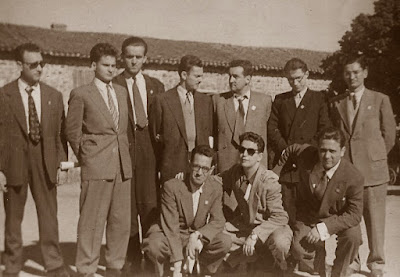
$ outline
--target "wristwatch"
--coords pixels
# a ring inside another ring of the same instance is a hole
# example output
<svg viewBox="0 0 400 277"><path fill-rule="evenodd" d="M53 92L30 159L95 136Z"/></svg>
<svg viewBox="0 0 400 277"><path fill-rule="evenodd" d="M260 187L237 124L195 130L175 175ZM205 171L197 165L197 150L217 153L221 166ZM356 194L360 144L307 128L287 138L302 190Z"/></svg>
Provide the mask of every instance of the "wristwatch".
<svg viewBox="0 0 400 277"><path fill-rule="evenodd" d="M258 238L258 236L253 230L249 237L253 240L255 240L255 242Z"/></svg>

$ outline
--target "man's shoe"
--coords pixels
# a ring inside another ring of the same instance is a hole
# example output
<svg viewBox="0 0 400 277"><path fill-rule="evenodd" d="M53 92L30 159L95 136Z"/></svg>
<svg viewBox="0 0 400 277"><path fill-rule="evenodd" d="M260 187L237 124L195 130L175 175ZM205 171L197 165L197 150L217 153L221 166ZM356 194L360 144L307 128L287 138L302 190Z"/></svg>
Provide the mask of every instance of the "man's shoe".
<svg viewBox="0 0 400 277"><path fill-rule="evenodd" d="M50 277L70 277L69 273L68 272L64 266L62 266L60 267L52 270L48 270L47 272L47 276Z"/></svg>
<svg viewBox="0 0 400 277"><path fill-rule="evenodd" d="M381 269L372 269L370 275L372 277L383 277L384 275L383 270Z"/></svg>
<svg viewBox="0 0 400 277"><path fill-rule="evenodd" d="M105 277L120 277L121 275L121 270L117 269L115 269L107 268L105 273Z"/></svg>

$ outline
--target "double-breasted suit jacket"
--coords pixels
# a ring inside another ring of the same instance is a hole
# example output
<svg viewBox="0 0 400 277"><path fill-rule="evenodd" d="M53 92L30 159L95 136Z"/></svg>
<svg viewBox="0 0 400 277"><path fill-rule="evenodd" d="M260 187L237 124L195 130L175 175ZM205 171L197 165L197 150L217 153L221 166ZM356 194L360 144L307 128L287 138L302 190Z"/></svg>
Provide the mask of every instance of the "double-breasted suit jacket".
<svg viewBox="0 0 400 277"><path fill-rule="evenodd" d="M277 163L283 150L290 145L294 143L304 144L303 143L316 145L316 136L320 130L330 125L327 102L324 93L307 89L307 90L297 109L293 91L287 92L276 96L272 105L272 109L268 124L268 141L275 154L273 165ZM293 183L298 182L298 176L296 168L291 162L288 162L282 171L280 177L281 182Z"/></svg>
<svg viewBox="0 0 400 277"><path fill-rule="evenodd" d="M0 166L0 170L4 172L7 178L7 186L20 186L28 183L29 178L28 165L29 161L28 152L28 146L29 136L24 107L18 86L17 80L8 84L1 89L2 99L0 108L6 117L0 119L3 128L0 137L0 142L3 141L3 145L1 156L3 161ZM67 144L62 135L62 130L65 118L63 101L61 93L40 81L41 101L41 117L40 124L41 128L42 150L44 169L52 185L57 184L57 169L62 161L67 161Z"/></svg>
<svg viewBox="0 0 400 277"><path fill-rule="evenodd" d="M332 109L331 114L333 124L344 132L346 140L346 147L345 158L351 161L363 175L365 180L365 186L372 186L382 184L389 181L389 176L387 159L387 155L394 145L396 136L396 125L389 97L381 93L365 89L359 105L358 113L355 118L352 127L350 124L348 108L348 94L339 95L331 100Z"/></svg>
<svg viewBox="0 0 400 277"><path fill-rule="evenodd" d="M161 184L174 177L177 173L182 172L186 173L189 165L189 157L187 136L182 108L177 89L176 87L164 93L157 95L154 100L152 113L150 115L150 125L154 136L158 144L159 151L157 155L160 162ZM213 109L211 97L202 93L194 92L194 106L196 137L195 145L209 145L209 138L213 136Z"/></svg>
<svg viewBox="0 0 400 277"><path fill-rule="evenodd" d="M218 161L218 171L222 172L228 169L239 161L239 153L233 142L236 114L234 103L234 92L227 92L213 97L214 103L214 108L216 113L217 139ZM251 91L245 125L245 132L253 132L261 136L264 140L265 144L267 143L267 124L271 110L271 97L267 94ZM265 149L265 153L262 161L263 165L267 165L268 159Z"/></svg>
<svg viewBox="0 0 400 277"><path fill-rule="evenodd" d="M70 93L69 108L66 123L66 136L81 166L81 175L83 181L92 180L113 180L120 166L123 179L128 179L132 177L131 159L129 153L129 145L127 136L128 118L128 104L126 89L114 83L113 87L117 98L119 110L119 117L118 130L116 127L110 112L95 84L93 83L75 89Z"/></svg>

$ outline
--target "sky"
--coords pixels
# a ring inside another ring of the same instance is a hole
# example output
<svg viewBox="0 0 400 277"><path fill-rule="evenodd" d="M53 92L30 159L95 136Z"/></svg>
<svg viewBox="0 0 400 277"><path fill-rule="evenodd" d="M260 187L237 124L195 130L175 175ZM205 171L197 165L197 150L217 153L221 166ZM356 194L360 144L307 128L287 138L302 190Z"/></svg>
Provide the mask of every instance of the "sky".
<svg viewBox="0 0 400 277"><path fill-rule="evenodd" d="M339 41L345 32L350 29L351 22L359 13L372 14L374 9L373 4L374 0L141 0L0 0L0 22L17 24L30 25L49 28L52 23L59 23L66 24L69 31L87 31L119 33L167 39L225 43L248 46L298 48L332 52L339 49Z"/></svg>

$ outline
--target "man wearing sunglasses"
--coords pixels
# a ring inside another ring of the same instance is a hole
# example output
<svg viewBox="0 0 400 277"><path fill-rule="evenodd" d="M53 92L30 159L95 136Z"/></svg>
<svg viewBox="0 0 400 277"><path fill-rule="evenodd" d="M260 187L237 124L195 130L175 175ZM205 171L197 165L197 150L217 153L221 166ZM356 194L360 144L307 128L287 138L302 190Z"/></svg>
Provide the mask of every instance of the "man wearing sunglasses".
<svg viewBox="0 0 400 277"><path fill-rule="evenodd" d="M62 94L40 81L44 65L40 49L37 45L30 43L19 45L15 50L16 60L21 73L18 79L4 86L0 92L1 96L0 109L3 113L0 118L0 143L3 145L0 150L0 188L5 194L5 250L3 256L5 267L3 275L9 277L18 276L23 266L21 225L29 186L37 209L39 229L39 242L45 267L47 271L47 276L65 277L69 275L65 268L59 245L57 210L57 189L60 161L67 161L67 147L66 142L61 135L65 115Z"/></svg>
<svg viewBox="0 0 400 277"><path fill-rule="evenodd" d="M233 194L238 202L237 208L232 212L227 209L224 213L227 221L226 230L230 232L233 243L237 246L235 251L231 252L227 262L233 268L242 263L255 265L257 269L264 270L263 265L272 264L273 260L268 260L271 254L281 270L287 270L286 258L290 248L292 237L292 232L288 224L288 216L282 205L281 188L276 174L269 170L261 163L264 153L265 143L260 135L250 132L246 132L240 136L240 144L239 148L240 156L240 164L235 165L225 172L221 173L224 191L229 195Z"/></svg>
<svg viewBox="0 0 400 277"><path fill-rule="evenodd" d="M272 165L276 164L283 150L290 145L294 143L306 143L316 145L316 136L319 131L330 124L326 99L323 93L311 90L307 87L307 79L309 75L309 71L305 62L297 58L293 58L286 63L284 70L287 79L293 90L276 96L272 105L272 109L268 124L268 141L275 155ZM283 205L289 216L289 224L294 223L296 212L295 207L296 193L296 189L298 182L298 172L293 162L288 161L280 176L280 181L282 188Z"/></svg>
<svg viewBox="0 0 400 277"><path fill-rule="evenodd" d="M231 238L223 232L225 220L222 210L222 187L220 178L211 175L214 169L215 157L215 151L207 145L200 145L193 148L189 173L185 180L172 179L164 183L161 199L161 214L160 223L153 225L148 232L148 236L144 241L144 253L155 263L158 276L164 276L164 262L171 262L173 266L173 277L182 276L181 269L183 261L188 257L194 259L196 251L200 253L199 257L200 263L204 265L202 274L208 275L215 273L222 260L231 247Z"/></svg>

